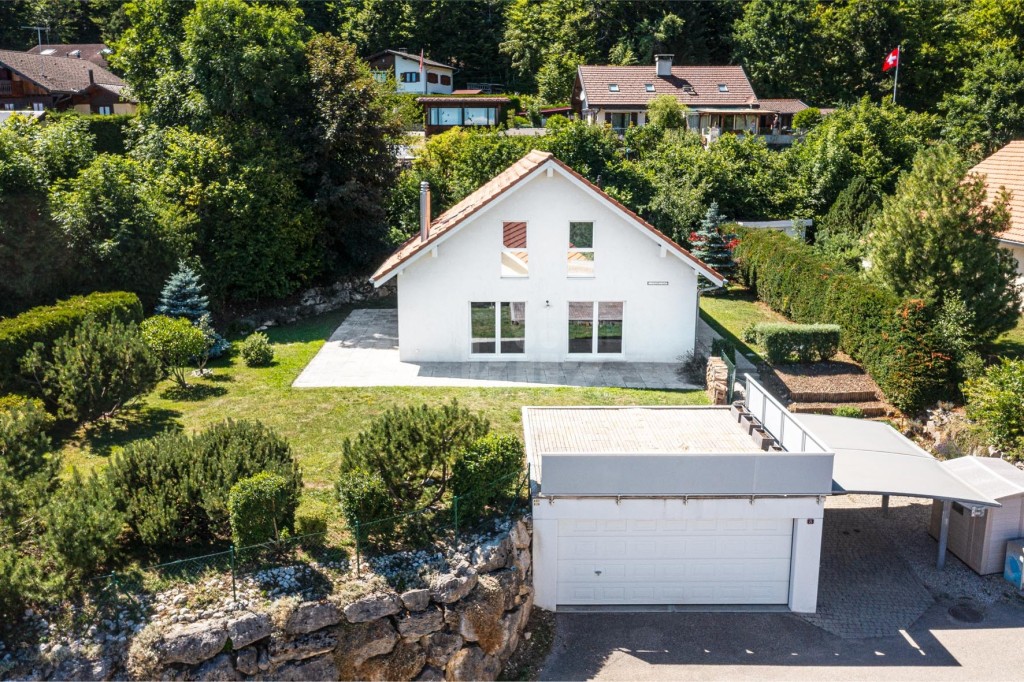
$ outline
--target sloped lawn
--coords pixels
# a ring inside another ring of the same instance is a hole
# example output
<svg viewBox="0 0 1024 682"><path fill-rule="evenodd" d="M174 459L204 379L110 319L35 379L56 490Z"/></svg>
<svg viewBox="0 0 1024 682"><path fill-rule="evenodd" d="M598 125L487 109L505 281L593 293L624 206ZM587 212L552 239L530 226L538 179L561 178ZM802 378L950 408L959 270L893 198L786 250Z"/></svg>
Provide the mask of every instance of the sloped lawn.
<svg viewBox="0 0 1024 682"><path fill-rule="evenodd" d="M763 349L756 344L748 344L742 340L743 330L750 325L763 322L789 322L785 317L771 310L766 304L759 302L753 292L741 286L732 285L725 291L710 295L705 295L700 297L700 313L705 322L726 339L732 342L738 350L753 361L763 361Z"/></svg>

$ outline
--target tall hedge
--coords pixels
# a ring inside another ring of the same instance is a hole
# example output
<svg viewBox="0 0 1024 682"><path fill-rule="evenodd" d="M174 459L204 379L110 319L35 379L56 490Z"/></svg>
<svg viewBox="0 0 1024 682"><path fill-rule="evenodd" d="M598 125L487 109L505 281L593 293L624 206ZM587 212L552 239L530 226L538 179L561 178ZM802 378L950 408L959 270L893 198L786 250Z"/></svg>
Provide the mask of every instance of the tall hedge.
<svg viewBox="0 0 1024 682"><path fill-rule="evenodd" d="M758 298L775 310L799 323L832 323L841 326L841 349L864 366L878 384L888 401L901 410L910 411L948 396L954 389L954 361L936 330L926 305L918 300L904 300L889 291L868 283L858 276L838 269L815 253L812 248L777 231L740 229L740 242L734 251L740 278L757 292Z"/></svg>
<svg viewBox="0 0 1024 682"><path fill-rule="evenodd" d="M49 346L57 339L75 330L86 317L93 316L99 321L106 322L115 318L126 324L130 322L140 323L143 318L142 306L136 294L124 292L103 292L82 296L76 296L49 306L36 307L12 318L0 319L0 394L26 388L20 372L19 361L37 342Z"/></svg>

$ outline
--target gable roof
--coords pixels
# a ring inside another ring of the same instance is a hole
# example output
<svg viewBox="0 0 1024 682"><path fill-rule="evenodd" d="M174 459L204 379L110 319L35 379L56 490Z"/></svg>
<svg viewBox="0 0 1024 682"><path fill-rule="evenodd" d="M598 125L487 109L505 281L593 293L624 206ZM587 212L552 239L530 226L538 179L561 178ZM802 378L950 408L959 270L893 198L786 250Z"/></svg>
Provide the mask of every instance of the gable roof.
<svg viewBox="0 0 1024 682"><path fill-rule="evenodd" d="M761 109L767 113L794 114L809 108L809 106L801 100L793 98L773 99L762 99L758 100Z"/></svg>
<svg viewBox="0 0 1024 682"><path fill-rule="evenodd" d="M104 68L84 59L40 55L0 49L0 63L30 81L52 93L63 93L70 94L82 92L90 86L89 71L93 72L93 79L96 84L122 87L126 85L120 78Z"/></svg>
<svg viewBox="0 0 1024 682"><path fill-rule="evenodd" d="M37 45L26 51L26 53L47 56L78 58L85 60L105 68L108 66L106 55L110 53L108 45L101 43L93 44L49 44ZM75 51L81 54L77 57L72 55Z"/></svg>
<svg viewBox="0 0 1024 682"><path fill-rule="evenodd" d="M549 152L533 150L432 221L426 241L417 234L401 245L378 269L369 279L378 287L415 260L416 256L431 249L437 242L460 227L466 220L527 179L536 176L541 169L552 164L596 194L598 198L608 204L638 226L706 278L718 285L724 284L725 278L636 214L610 196Z"/></svg>
<svg viewBox="0 0 1024 682"><path fill-rule="evenodd" d="M389 54L391 55L398 56L418 62L421 56L417 54L412 54L398 50L386 49L369 56L366 61L372 61ZM424 64L454 71L455 67L451 65L435 61L425 57L423 59Z"/></svg>
<svg viewBox="0 0 1024 682"><path fill-rule="evenodd" d="M989 202L993 202L1002 187L1011 193L1009 205L1010 217L1010 227L998 236L1000 240L1024 245L1024 140L1012 141L974 167L970 172L984 176Z"/></svg>
<svg viewBox="0 0 1024 682"><path fill-rule="evenodd" d="M742 66L673 66L669 77L657 76L657 66L608 66L580 65L577 74L577 84L585 92L588 105L593 107L640 106L646 107L649 101L658 95L669 94L675 96L679 102L688 106L748 106L757 104L758 100ZM618 86L618 92L610 92L609 87L610 83ZM725 93L719 90L720 83L728 87ZM653 92L646 89L647 84L653 85Z"/></svg>

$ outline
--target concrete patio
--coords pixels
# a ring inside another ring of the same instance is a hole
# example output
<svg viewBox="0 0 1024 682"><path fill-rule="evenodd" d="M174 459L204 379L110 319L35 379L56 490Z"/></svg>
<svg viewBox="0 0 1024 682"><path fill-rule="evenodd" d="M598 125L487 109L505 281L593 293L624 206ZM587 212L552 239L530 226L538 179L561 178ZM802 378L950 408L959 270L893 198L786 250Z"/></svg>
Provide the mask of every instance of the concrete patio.
<svg viewBox="0 0 1024 682"><path fill-rule="evenodd" d="M510 361L411 363L399 360L397 309L360 309L352 312L335 331L293 384L296 388L330 387L409 386L506 387L609 387L664 390L690 390L698 388L678 375L679 365L669 363L577 362L549 363Z"/></svg>

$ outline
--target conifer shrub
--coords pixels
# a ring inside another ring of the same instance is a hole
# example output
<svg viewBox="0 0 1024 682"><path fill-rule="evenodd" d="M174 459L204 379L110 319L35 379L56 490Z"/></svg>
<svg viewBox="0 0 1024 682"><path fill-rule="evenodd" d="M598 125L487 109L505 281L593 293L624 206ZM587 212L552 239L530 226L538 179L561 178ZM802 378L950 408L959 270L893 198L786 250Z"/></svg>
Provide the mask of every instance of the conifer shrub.
<svg viewBox="0 0 1024 682"><path fill-rule="evenodd" d="M22 373L32 377L58 417L80 423L90 422L111 416L132 400L153 388L158 378L158 365L134 322L124 323L117 318L104 322L89 316L74 331L56 340L49 348L38 342L22 359Z"/></svg>
<svg viewBox="0 0 1024 682"><path fill-rule="evenodd" d="M731 276L735 268L731 246L732 237L723 235L721 228L726 219L720 215L717 202L712 202L700 224L699 229L690 236L692 254L725 277Z"/></svg>
<svg viewBox="0 0 1024 682"><path fill-rule="evenodd" d="M67 584L74 584L80 579L95 572L116 554L118 547L117 542L122 530L123 517L116 507L110 490L105 481L92 474L89 478L83 478L76 469L71 477L49 501L44 510L45 532L41 542L57 560L58 566Z"/></svg>
<svg viewBox="0 0 1024 682"><path fill-rule="evenodd" d="M131 322L140 323L143 318L142 306L136 294L124 292L106 292L68 298L53 305L34 308L12 318L0 319L0 393L20 390L25 391L37 391L39 386L21 374L20 360L38 343L48 347L59 338L67 335L90 316L103 323L114 319L126 324Z"/></svg>
<svg viewBox="0 0 1024 682"><path fill-rule="evenodd" d="M297 500L302 488L301 473L287 442L259 422L227 420L192 436L175 432L167 432L148 440L134 442L119 452L105 472L119 510L124 512L127 524L146 545L176 545L192 542L210 542L230 538L228 503L231 487L240 480L264 471L279 475Z"/></svg>
<svg viewBox="0 0 1024 682"><path fill-rule="evenodd" d="M520 484L525 466L525 453L522 442L516 436L488 434L459 453L454 462L451 482L452 492L458 499L460 519L471 521L478 519L489 509L510 505Z"/></svg>
<svg viewBox="0 0 1024 682"><path fill-rule="evenodd" d="M51 443L46 431L52 424L53 418L45 409L41 401L20 396L6 396L0 399L0 470L6 470L15 480L21 480L38 473L47 467L47 456Z"/></svg>
<svg viewBox="0 0 1024 682"><path fill-rule="evenodd" d="M253 476L241 479L230 488L228 500L228 509L232 540L237 547L245 547L278 540L289 535L294 527L296 509L298 505L298 493L285 478L277 474L261 471Z"/></svg>
<svg viewBox="0 0 1024 682"><path fill-rule="evenodd" d="M178 270L169 278L162 291L159 302L154 310L155 314L175 318L185 318L203 331L209 341L208 357L214 359L223 355L230 347L230 343L214 329L209 309L209 297L203 293L204 286L198 273L185 262L181 260Z"/></svg>
<svg viewBox="0 0 1024 682"><path fill-rule="evenodd" d="M269 366L273 361L274 355L274 351L266 334L259 332L255 332L247 337L242 345L241 352L242 357L246 365L250 367L262 367Z"/></svg>

